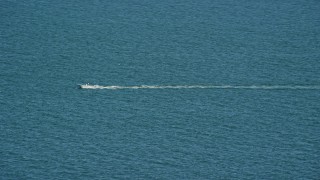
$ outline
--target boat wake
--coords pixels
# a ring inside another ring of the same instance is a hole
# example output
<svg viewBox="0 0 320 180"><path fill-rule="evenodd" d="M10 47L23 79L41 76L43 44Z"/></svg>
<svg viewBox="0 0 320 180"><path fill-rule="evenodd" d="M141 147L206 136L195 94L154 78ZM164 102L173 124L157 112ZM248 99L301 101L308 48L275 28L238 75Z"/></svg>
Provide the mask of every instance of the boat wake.
<svg viewBox="0 0 320 180"><path fill-rule="evenodd" d="M80 85L78 86L82 89L107 89L111 90L132 89L260 89L269 90L286 89L301 90L305 89L306 90L320 90L320 85L251 85L247 86L237 85L150 85L130 86L113 86L115 85L107 86L95 85L83 84L85 85Z"/></svg>

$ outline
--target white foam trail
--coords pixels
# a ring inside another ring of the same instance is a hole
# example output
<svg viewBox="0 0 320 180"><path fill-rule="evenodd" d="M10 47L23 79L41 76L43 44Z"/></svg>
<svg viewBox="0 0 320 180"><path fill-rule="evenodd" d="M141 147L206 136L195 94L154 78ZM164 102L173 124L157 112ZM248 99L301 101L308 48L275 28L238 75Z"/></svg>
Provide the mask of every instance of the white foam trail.
<svg viewBox="0 0 320 180"><path fill-rule="evenodd" d="M304 90L302 89L309 90L320 90L320 85L254 85L246 86L238 85L240 86L234 85L219 85L221 86L215 85L165 85L159 86L161 85L150 85L130 86L110 86L92 85L86 84L84 85L79 85L81 89L108 89L112 90L129 89L257 89L272 90L283 89Z"/></svg>

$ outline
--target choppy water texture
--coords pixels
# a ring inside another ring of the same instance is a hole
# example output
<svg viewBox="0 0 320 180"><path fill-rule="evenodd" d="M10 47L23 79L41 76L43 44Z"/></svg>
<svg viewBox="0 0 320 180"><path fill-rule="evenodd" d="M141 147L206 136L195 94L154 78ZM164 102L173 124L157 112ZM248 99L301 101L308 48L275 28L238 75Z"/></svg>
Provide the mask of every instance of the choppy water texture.
<svg viewBox="0 0 320 180"><path fill-rule="evenodd" d="M284 0L280 1L266 0L218 0L214 1L176 0L125 0L121 1L39 0L1 0L0 5L0 153L0 179L319 179L320 159L320 62L320 1ZM91 83L86 89L79 89L79 84Z"/></svg>

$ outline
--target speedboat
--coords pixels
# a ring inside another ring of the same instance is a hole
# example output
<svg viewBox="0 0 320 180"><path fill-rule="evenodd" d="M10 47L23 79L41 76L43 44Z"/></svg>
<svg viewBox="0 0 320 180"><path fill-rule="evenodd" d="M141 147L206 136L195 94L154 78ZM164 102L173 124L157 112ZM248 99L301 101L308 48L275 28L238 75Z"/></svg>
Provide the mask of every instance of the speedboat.
<svg viewBox="0 0 320 180"><path fill-rule="evenodd" d="M96 89L101 87L98 85L83 84L79 84L79 88L82 89Z"/></svg>

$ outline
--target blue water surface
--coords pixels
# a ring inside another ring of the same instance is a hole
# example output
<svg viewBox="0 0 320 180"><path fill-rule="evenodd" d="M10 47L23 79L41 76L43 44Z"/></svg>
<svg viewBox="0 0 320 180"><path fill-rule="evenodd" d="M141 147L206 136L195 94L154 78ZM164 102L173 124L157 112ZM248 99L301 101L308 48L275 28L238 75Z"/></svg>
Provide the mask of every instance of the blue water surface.
<svg viewBox="0 0 320 180"><path fill-rule="evenodd" d="M97 0L54 0L0 0L0 7L0 179L320 179L320 88L249 89L241 88L127 89L78 89L78 84L90 83L105 86L195 86L287 86L320 86L320 1L284 0L280 1L270 0L182 0L111 0L107 1Z"/></svg>

